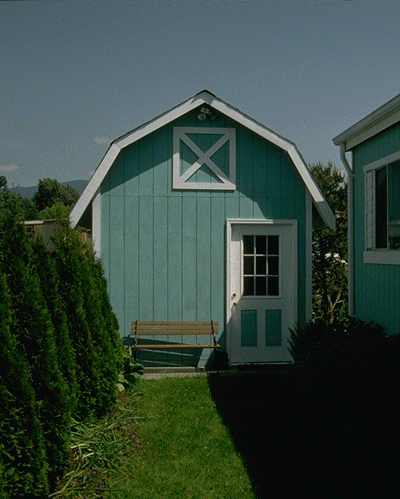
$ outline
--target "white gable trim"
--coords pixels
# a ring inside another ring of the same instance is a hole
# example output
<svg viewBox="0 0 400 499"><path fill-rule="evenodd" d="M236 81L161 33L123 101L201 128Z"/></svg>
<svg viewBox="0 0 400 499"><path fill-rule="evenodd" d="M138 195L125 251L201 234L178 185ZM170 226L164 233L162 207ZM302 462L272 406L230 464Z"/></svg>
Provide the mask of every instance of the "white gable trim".
<svg viewBox="0 0 400 499"><path fill-rule="evenodd" d="M205 90L151 121L128 133L113 142L100 163L70 215L70 221L73 226L77 225L85 210L95 195L107 173L120 151L124 148L203 104L207 104L211 107L239 123L287 152L292 160L310 193L317 209L325 223L330 227L335 227L335 218L310 173L308 168L294 144L268 129L221 100L209 92Z"/></svg>
<svg viewBox="0 0 400 499"><path fill-rule="evenodd" d="M101 183L118 155L121 149L117 144L113 143L108 150L102 161L92 176L82 194L78 200L70 214L70 221L72 226L75 227L78 223L84 212L96 194L99 188Z"/></svg>

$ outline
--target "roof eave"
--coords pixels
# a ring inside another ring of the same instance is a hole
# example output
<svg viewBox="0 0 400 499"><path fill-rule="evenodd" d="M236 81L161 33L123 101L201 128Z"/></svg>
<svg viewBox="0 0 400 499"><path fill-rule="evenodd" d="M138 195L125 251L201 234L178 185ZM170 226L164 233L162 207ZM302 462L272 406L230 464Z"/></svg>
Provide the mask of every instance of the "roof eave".
<svg viewBox="0 0 400 499"><path fill-rule="evenodd" d="M344 142L346 149L346 153L357 145L399 121L400 121L400 94L399 94L341 133L333 139L333 144L338 145Z"/></svg>

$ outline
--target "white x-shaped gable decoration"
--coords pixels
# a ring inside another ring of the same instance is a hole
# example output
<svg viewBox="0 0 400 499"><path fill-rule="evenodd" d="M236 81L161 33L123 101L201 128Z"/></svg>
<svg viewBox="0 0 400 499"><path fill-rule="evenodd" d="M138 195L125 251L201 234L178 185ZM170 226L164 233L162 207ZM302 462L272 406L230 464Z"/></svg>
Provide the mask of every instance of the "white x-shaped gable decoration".
<svg viewBox="0 0 400 499"><path fill-rule="evenodd" d="M236 170L235 128L195 127L173 127L173 189L216 190L235 190ZM206 151L199 147L189 136L209 135L211 145ZM224 151L219 159L213 156L222 151L224 147ZM210 181L203 181L208 176ZM219 164L222 158L224 165Z"/></svg>

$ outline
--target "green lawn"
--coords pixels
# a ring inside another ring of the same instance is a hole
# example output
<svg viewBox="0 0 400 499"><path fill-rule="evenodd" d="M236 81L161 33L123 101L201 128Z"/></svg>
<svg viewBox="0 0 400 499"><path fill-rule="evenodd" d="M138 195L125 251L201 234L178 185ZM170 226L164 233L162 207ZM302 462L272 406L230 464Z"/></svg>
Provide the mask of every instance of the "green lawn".
<svg viewBox="0 0 400 499"><path fill-rule="evenodd" d="M224 425L210 394L210 388L206 376L179 378L167 378L156 380L141 380L136 390L142 394L137 405L138 415L143 418L138 425L140 445L133 449L129 465L129 469L125 468L125 477L121 493L113 492L109 497L142 499L157 498L172 498L243 499L255 497L249 477L240 455L233 444L229 431Z"/></svg>
<svg viewBox="0 0 400 499"><path fill-rule="evenodd" d="M262 499L355 497L392 498L394 490L399 491L397 463L398 447L398 391L391 388L399 383L381 383L381 387L388 386L382 393L371 389L371 398L358 396L362 387L358 382L350 391L344 386L322 385L315 389L315 382L307 387L309 373L285 369L276 371L211 374L204 376L139 381L133 389L122 394L114 412L95 425L79 426L73 435L77 469L66 477L71 481L62 494L58 491L54 497L121 499L167 499L171 498L232 499Z"/></svg>

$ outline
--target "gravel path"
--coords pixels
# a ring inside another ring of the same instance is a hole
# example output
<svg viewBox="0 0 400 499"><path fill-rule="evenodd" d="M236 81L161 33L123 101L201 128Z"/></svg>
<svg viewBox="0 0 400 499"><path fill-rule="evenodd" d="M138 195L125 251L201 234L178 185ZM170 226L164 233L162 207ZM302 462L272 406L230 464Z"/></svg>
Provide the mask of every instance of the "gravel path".
<svg viewBox="0 0 400 499"><path fill-rule="evenodd" d="M205 376L207 371L203 370L194 368L145 368L144 373L142 376L142 380L148 380L159 379L167 377L182 377Z"/></svg>

